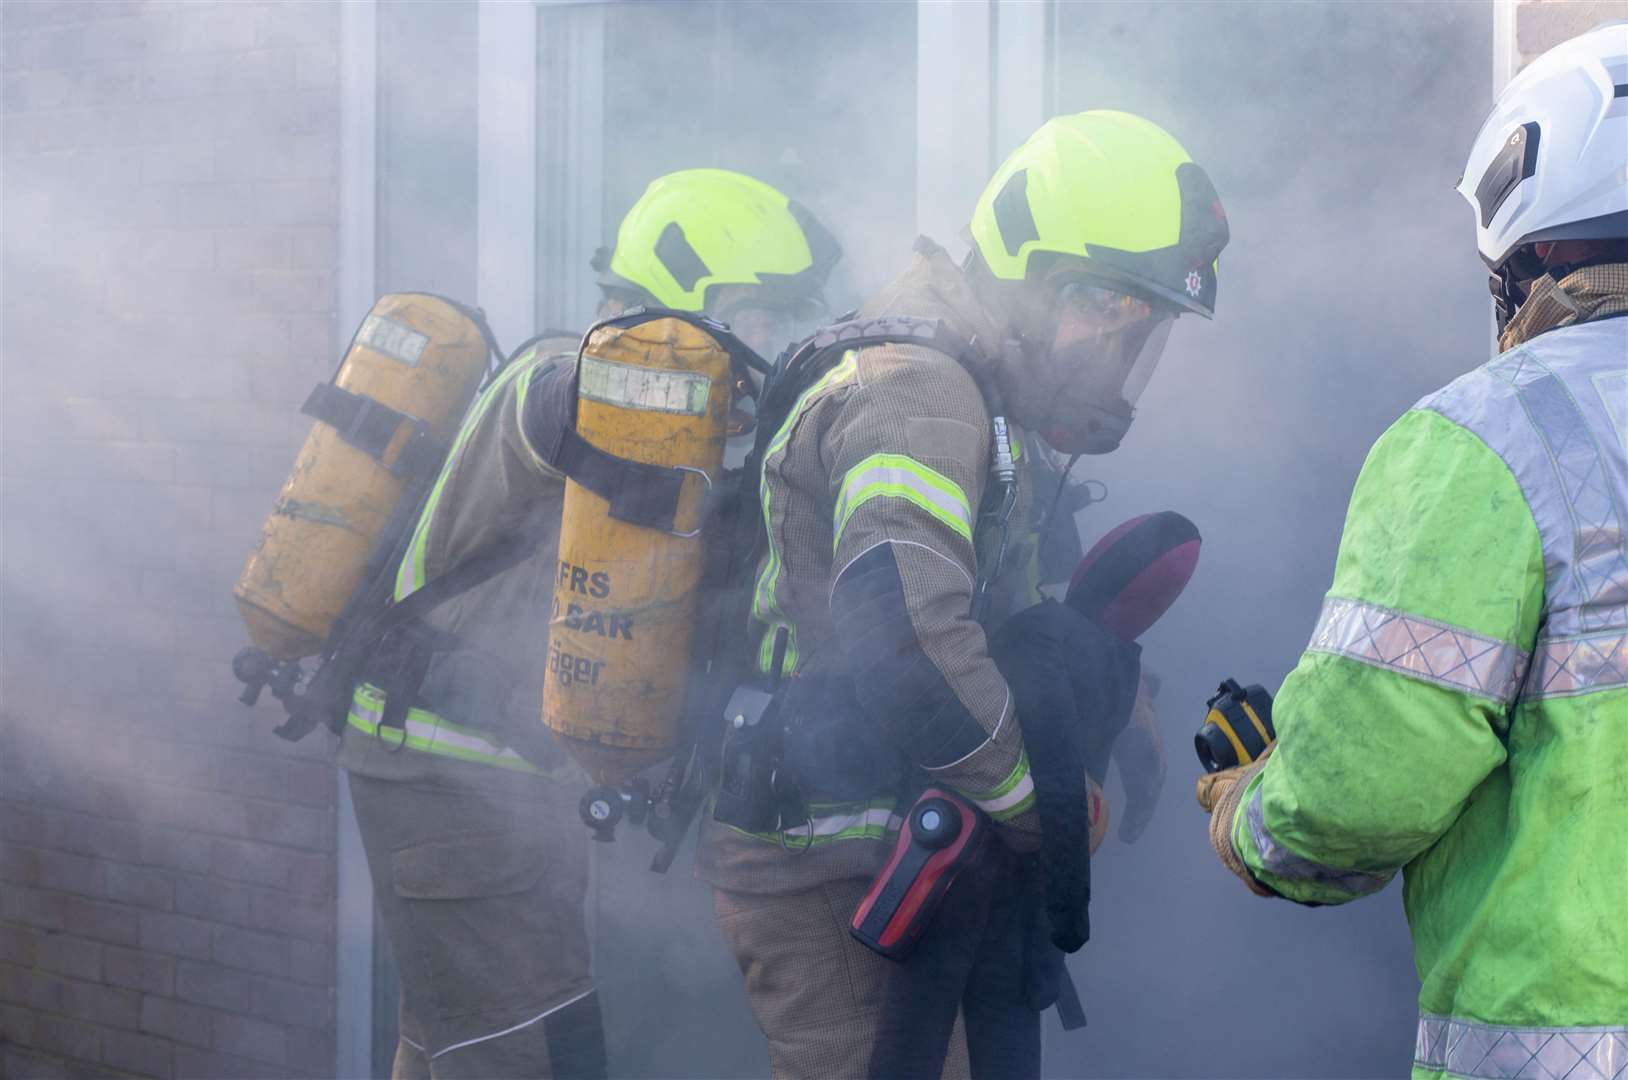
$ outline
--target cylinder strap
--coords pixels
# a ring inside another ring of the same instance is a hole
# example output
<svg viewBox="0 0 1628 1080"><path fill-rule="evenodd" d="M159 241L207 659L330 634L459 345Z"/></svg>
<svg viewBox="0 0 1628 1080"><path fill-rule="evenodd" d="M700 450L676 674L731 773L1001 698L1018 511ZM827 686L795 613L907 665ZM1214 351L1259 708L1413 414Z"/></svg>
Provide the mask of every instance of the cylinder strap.
<svg viewBox="0 0 1628 1080"><path fill-rule="evenodd" d="M674 531L685 472L673 468L648 464L615 456L593 445L579 435L572 426L560 430L560 442L553 463L575 482L609 503L609 517L631 524L668 532Z"/></svg>
<svg viewBox="0 0 1628 1080"><path fill-rule="evenodd" d="M362 451L399 476L417 476L437 469L445 455L446 443L434 438L423 421L385 405L371 398L348 391L331 382L316 384L300 412L333 427L342 440ZM383 457L403 424L411 425L411 433L392 463Z"/></svg>

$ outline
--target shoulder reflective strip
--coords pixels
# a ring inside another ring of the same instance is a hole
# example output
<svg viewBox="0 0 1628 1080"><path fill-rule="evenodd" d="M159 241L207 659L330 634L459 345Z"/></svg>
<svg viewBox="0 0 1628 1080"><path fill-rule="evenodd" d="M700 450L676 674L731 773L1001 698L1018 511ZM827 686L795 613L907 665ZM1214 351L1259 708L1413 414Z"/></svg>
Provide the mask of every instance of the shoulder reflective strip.
<svg viewBox="0 0 1628 1080"><path fill-rule="evenodd" d="M1536 698L1571 696L1606 690L1628 687L1628 632L1619 631L1566 638L1540 639L1535 649L1532 672L1523 691L1523 697Z"/></svg>
<svg viewBox="0 0 1628 1080"><path fill-rule="evenodd" d="M593 401L636 410L700 416L705 413L712 381L704 374L647 368L583 355L579 367L579 396Z"/></svg>
<svg viewBox="0 0 1628 1080"><path fill-rule="evenodd" d="M429 530L445 484L458 463L461 453L478 424L479 420L502 391L526 366L511 363L477 398L468 411L416 524L410 545L397 571L394 599L398 601L420 588L425 582L425 559Z"/></svg>
<svg viewBox="0 0 1628 1080"><path fill-rule="evenodd" d="M525 418L525 406L532 380L531 374L521 378L516 388L514 418L515 429L531 463L539 472L563 481L565 476L541 457L526 435ZM533 374L540 370L544 365L533 350L515 359L512 363L530 366ZM543 357L545 362L552 357Z"/></svg>
<svg viewBox="0 0 1628 1080"><path fill-rule="evenodd" d="M1514 700L1526 671L1529 656L1516 645L1487 638L1450 625L1350 599L1331 597L1326 599L1307 650L1334 654L1505 704Z"/></svg>
<svg viewBox="0 0 1628 1080"><path fill-rule="evenodd" d="M401 736L380 727L383 709L383 699L358 690L348 717L349 725L359 731L378 738L393 748L403 746L413 749L480 764L486 764L539 775L545 774L512 749L502 747L483 735L418 709L410 710Z"/></svg>
<svg viewBox="0 0 1628 1080"><path fill-rule="evenodd" d="M1511 468L1538 526L1545 556L1547 627L1556 637L1628 626L1628 536L1621 488L1628 469L1623 440L1597 441L1596 432L1614 425L1608 409L1595 409L1593 376L1621 369L1621 348L1589 345L1588 352L1568 353L1561 373L1542 361L1545 352L1586 347L1547 334L1500 357L1420 404L1475 432ZM1592 423L1578 397L1588 401L1596 419Z"/></svg>
<svg viewBox="0 0 1628 1080"><path fill-rule="evenodd" d="M1284 880L1316 884L1330 887L1352 898L1363 896L1382 889L1394 875L1394 871L1382 874L1333 868L1302 857L1288 850L1275 839L1265 825L1260 784L1256 783L1245 804L1241 822L1234 822L1235 832L1241 823L1248 831L1249 838L1261 860L1260 869Z"/></svg>
<svg viewBox="0 0 1628 1080"><path fill-rule="evenodd" d="M833 533L833 551L837 546L850 518L864 504L878 497L900 498L922 509L971 543L972 539L972 512L968 499L958 486L937 471L904 455L883 453L868 456L846 473L834 512Z"/></svg>
<svg viewBox="0 0 1628 1080"><path fill-rule="evenodd" d="M1512 1027L1424 1014L1418 1023L1414 1066L1439 1071L1475 1080L1512 1080L1531 1077L1560 1078L1618 1078L1628 1073L1628 1027Z"/></svg>
<svg viewBox="0 0 1628 1080"><path fill-rule="evenodd" d="M770 638L775 625L790 625L776 597L781 559L772 524L770 486L765 477L760 484L763 517L767 539L767 552L754 589L752 609L754 616L771 627ZM840 363L827 372L801 395L766 449L764 460L765 471L770 459L784 450L796 422L817 394L852 378L857 372L857 357L854 350L848 350ZM766 672L772 658L767 653L761 658L761 669Z"/></svg>

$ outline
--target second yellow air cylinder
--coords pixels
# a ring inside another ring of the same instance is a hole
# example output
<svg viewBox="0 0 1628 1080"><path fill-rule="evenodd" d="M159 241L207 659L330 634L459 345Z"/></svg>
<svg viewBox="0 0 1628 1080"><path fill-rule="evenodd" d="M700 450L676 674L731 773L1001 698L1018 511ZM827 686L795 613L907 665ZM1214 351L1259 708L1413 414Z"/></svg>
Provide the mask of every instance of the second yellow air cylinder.
<svg viewBox="0 0 1628 1080"><path fill-rule="evenodd" d="M731 401L730 355L704 329L679 318L660 317L630 326L607 325L591 333L579 358L577 433L590 444L619 458L688 470L672 531L649 528L611 518L608 501L570 480L564 498L543 707L544 721L598 783L616 785L674 753L678 739L704 557L699 532L708 480L719 474Z"/></svg>

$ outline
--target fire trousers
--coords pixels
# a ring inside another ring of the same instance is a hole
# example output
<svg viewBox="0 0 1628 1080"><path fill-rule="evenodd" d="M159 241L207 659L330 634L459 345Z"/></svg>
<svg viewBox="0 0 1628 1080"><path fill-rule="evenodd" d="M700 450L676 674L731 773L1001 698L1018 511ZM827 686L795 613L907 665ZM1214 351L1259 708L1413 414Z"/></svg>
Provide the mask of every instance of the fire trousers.
<svg viewBox="0 0 1628 1080"><path fill-rule="evenodd" d="M774 1080L856 1080L867 1075L882 1013L890 963L854 940L848 932L849 920L869 886L868 879L835 881L792 894L760 895L715 889L715 916L740 968L753 1012L768 1041ZM942 1075L948 1080L970 1075L962 1024L957 1020Z"/></svg>
<svg viewBox="0 0 1628 1080"><path fill-rule="evenodd" d="M393 1073L395 1078L538 1077L599 1080L605 1076L605 1047L598 1002L591 979L584 913L587 876L586 836L572 814L561 821L552 803L495 796L477 791L380 780L351 773L350 787L380 915L402 978L401 1029Z"/></svg>

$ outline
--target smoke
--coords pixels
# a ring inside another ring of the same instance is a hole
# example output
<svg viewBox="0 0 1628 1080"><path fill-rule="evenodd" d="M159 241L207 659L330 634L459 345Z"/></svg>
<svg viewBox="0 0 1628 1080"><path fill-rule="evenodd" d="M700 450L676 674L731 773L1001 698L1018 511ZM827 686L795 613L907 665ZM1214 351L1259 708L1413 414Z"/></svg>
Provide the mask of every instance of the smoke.
<svg viewBox="0 0 1628 1080"><path fill-rule="evenodd" d="M1197 577L1171 613L1145 637L1144 663L1165 678L1158 706L1171 764L1169 786L1152 828L1135 848L1110 844L1096 862L1093 942L1075 962L1093 1027L1079 1034L1052 1033L1047 1068L1055 1076L1373 1076L1405 1073L1411 1058L1417 987L1397 885L1356 905L1314 911L1252 897L1215 863L1189 785L1198 772L1190 748L1205 698L1225 675L1275 688L1303 648L1329 580L1347 497L1369 444L1415 400L1487 358L1490 343L1484 272L1474 251L1471 214L1453 190L1464 154L1489 102L1490 24L1483 6L1464 4L1061 4L1058 8L1058 109L1128 108L1167 126L1210 173L1229 213L1234 239L1222 258L1216 321L1181 320L1121 452L1081 466L1110 486L1110 501L1080 515L1088 541L1134 513L1172 507L1192 517L1205 537ZM1360 726L1360 714L1322 719Z"/></svg>
<svg viewBox="0 0 1628 1080"><path fill-rule="evenodd" d="M1173 131L1212 177L1232 220L1215 322L1181 319L1123 449L1076 470L1108 485L1109 501L1080 515L1087 544L1136 513L1175 508L1205 534L1197 579L1145 642L1144 663L1164 678L1158 706L1171 767L1163 804L1137 846L1109 842L1094 866L1093 942L1072 961L1091 1027L1046 1035L1048 1076L1371 1076L1403 1073L1411 1056L1416 988L1398 886L1347 908L1311 910L1251 897L1216 864L1188 788L1198 769L1188 748L1206 697L1224 675L1274 687L1298 658L1329 580L1345 502L1368 445L1415 399L1486 358L1489 318L1468 212L1451 188L1490 93L1491 21L1485 3L1051 3L1053 111L1112 108L1142 113ZM127 819L102 828L112 850L139 825L144 860L202 820L229 837L240 809L218 779L242 780L268 800L326 752L308 739L292 766L248 767L285 750L270 737L271 710L240 711L225 663L242 636L227 595L301 434L297 403L337 357L322 304L245 311L241 297L324 286L332 223L300 208L332 196L334 132L319 100L291 79L273 134L309 139L315 165L279 158L270 183L189 164L189 123L229 142L231 110L187 100L186 65L132 62L64 87L51 117L25 115L9 82L5 164L4 707L9 717L51 717L8 732L6 800ZM916 8L912 3L638 3L594 10L604 125L595 159L600 244L651 178L680 167L719 166L758 175L812 208L847 251L829 289L834 314L855 305L906 265L915 228ZM625 825L616 845L594 845L591 917L614 1076L761 1076L768 1060L688 846L666 877L648 874L649 840ZM380 14L379 288L432 290L475 301L474 16L459 4L384 5ZM582 243L560 241L574 262L544 262L538 290L565 289L572 302L538 309L582 325L592 296ZM182 4L142 47L181 52L198 25ZM57 47L109 51L125 47L100 30ZM299 822L321 851L325 792ZM579 18L594 5L544 5L540 25ZM161 149L132 150L120 131L139 122ZM135 154L152 185L116 183ZM539 177L561 177L574 162L539 161ZM220 869L221 847L185 872ZM185 225L223 232L196 247ZM156 783L120 782L135 764ZM545 242L565 226L539 219Z"/></svg>

